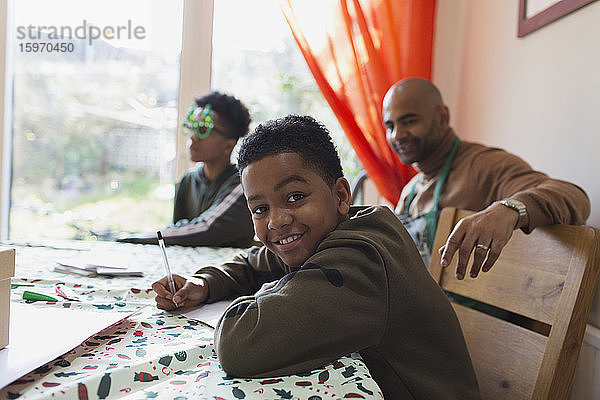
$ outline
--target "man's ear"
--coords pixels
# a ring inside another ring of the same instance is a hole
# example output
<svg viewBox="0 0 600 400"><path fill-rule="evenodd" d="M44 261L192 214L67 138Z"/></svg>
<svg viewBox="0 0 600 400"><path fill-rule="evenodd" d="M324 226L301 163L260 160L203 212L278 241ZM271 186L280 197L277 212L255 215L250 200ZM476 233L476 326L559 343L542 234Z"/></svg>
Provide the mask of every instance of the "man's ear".
<svg viewBox="0 0 600 400"><path fill-rule="evenodd" d="M333 187L333 191L337 205L337 210L340 215L344 216L348 215L351 203L351 193L350 186L348 182L345 178L341 177L336 180L336 181Z"/></svg>
<svg viewBox="0 0 600 400"><path fill-rule="evenodd" d="M443 105L439 107L438 114L440 125L443 131L447 130L449 126L449 122L450 118L448 106Z"/></svg>

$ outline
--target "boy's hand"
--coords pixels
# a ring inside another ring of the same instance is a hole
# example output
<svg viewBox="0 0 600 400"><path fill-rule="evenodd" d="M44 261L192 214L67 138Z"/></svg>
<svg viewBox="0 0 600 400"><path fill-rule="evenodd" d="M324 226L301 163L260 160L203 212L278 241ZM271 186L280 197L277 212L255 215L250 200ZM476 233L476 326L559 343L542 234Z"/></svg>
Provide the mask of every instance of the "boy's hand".
<svg viewBox="0 0 600 400"><path fill-rule="evenodd" d="M208 285L204 279L192 278L187 279L174 273L173 278L177 291L173 296L168 288L168 279L165 277L153 283L152 288L157 295L155 299L158 308L166 310L172 310L183 307L197 306L205 302L208 296Z"/></svg>

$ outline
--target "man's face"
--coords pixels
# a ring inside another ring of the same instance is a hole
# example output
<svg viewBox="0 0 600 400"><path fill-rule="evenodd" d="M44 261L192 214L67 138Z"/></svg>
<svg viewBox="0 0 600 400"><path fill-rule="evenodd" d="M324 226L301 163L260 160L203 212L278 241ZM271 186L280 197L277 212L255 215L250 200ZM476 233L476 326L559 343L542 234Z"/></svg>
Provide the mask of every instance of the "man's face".
<svg viewBox="0 0 600 400"><path fill-rule="evenodd" d="M340 221L348 212L337 190L344 179L340 178L331 189L322 178L311 169L306 167L298 153L280 153L251 163L243 169L241 177L243 187L252 216L256 234L264 245L282 259L285 264L291 267L299 267L314 253L317 247L326 235L335 229Z"/></svg>
<svg viewBox="0 0 600 400"><path fill-rule="evenodd" d="M193 162L208 162L217 160L223 157L229 157L230 155L231 141L235 146L235 139L230 139L223 136L218 132L227 132L228 127L226 125L224 120L220 117L218 113L211 111L211 115L213 119L214 126L209 136L202 139L198 138L195 134L191 134L188 144L190 153L190 157Z"/></svg>
<svg viewBox="0 0 600 400"><path fill-rule="evenodd" d="M395 150L403 163L409 165L416 162L420 162L427 158L437 146L441 140L444 132L440 121L439 108L433 107L425 100L409 89L404 90L386 95L383 105L383 117L386 130L386 138L391 147Z"/></svg>

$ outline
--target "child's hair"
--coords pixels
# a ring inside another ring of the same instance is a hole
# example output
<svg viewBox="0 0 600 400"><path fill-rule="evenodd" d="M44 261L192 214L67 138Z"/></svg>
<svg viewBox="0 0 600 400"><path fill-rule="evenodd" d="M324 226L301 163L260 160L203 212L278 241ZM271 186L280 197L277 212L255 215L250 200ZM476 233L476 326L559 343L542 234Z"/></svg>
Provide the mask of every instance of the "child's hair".
<svg viewBox="0 0 600 400"><path fill-rule="evenodd" d="M283 153L297 153L306 165L323 178L330 187L334 185L338 178L343 177L342 167L336 148L331 140L329 132L325 126L309 116L288 115L288 116L265 122L256 127L254 131L243 139L238 155L237 163L240 172L251 163L262 159L267 156Z"/></svg>
<svg viewBox="0 0 600 400"><path fill-rule="evenodd" d="M230 128L226 131L227 137L237 139L247 134L249 129L250 118L249 111L245 105L239 100L232 96L215 91L214 91L205 95L195 99L195 101L198 107L203 107L207 104L210 104L212 110L213 110L226 120Z"/></svg>

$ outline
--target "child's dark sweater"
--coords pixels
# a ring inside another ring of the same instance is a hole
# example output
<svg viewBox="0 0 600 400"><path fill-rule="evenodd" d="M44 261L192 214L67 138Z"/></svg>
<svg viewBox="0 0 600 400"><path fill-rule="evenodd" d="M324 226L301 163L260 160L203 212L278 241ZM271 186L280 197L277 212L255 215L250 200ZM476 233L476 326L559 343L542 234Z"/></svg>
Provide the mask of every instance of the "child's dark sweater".
<svg viewBox="0 0 600 400"><path fill-rule="evenodd" d="M219 267L207 267L199 270L195 275L208 280L211 302L234 295L243 295L232 303L219 322L215 334L217 353L225 371L232 376L260 377L299 373L320 367L344 355L357 351L362 355L373 377L382 389L386 399L480 399L476 379L457 318L445 294L429 275L412 240L395 215L386 207L368 207L357 212L348 220L342 223L321 242L314 254L299 268L291 269L265 247L254 248ZM249 294L259 289L262 283L278 279L278 285L256 297Z"/></svg>

